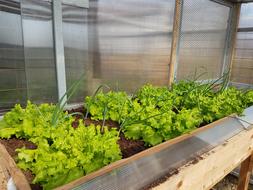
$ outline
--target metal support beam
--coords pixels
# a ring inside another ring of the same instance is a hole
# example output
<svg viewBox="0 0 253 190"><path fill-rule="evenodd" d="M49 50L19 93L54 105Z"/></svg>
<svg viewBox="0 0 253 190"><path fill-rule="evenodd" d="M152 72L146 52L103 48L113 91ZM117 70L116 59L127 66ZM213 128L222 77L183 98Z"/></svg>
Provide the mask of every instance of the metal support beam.
<svg viewBox="0 0 253 190"><path fill-rule="evenodd" d="M85 8L89 8L89 0L62 0L63 3L66 4L75 6Z"/></svg>
<svg viewBox="0 0 253 190"><path fill-rule="evenodd" d="M171 85L176 77L177 63L178 54L179 46L180 33L181 27L182 18L182 14L183 0L175 0L175 8L174 19L172 36L171 53L170 57L169 72L169 85Z"/></svg>
<svg viewBox="0 0 253 190"><path fill-rule="evenodd" d="M220 73L220 77L224 75L229 69L229 64L230 64L229 60L230 56L229 54L231 47L230 48L231 42L231 29L233 28L232 24L234 20L233 15L234 17L234 6L232 5L223 5L230 8L228 22L227 20L227 25L226 36L224 49L223 54L223 60Z"/></svg>
<svg viewBox="0 0 253 190"><path fill-rule="evenodd" d="M246 28L238 28L238 32L253 32L253 27L248 27Z"/></svg>
<svg viewBox="0 0 253 190"><path fill-rule="evenodd" d="M55 50L56 66L57 79L58 91L58 98L60 101L61 97L63 97L66 92L67 87L66 86L66 80L65 63L64 46L63 41L62 16L62 1L60 0L54 0L53 3L53 26ZM67 97L65 97L63 101L67 101Z"/></svg>
<svg viewBox="0 0 253 190"><path fill-rule="evenodd" d="M224 69L223 68L223 72L229 71L229 81L231 76L232 71L233 59L235 52L236 41L237 33L239 22L240 16L241 4L235 4L232 9L232 18L230 24L231 25L230 30L230 34L228 50L226 54L227 54L227 63L228 63Z"/></svg>

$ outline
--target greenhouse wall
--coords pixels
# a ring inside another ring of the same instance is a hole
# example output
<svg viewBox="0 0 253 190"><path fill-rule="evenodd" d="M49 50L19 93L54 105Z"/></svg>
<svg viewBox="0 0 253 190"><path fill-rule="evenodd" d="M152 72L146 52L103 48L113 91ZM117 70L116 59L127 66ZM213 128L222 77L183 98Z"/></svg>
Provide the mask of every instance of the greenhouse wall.
<svg viewBox="0 0 253 190"><path fill-rule="evenodd" d="M106 84L115 89L125 90L131 93L145 83L151 83L157 85L168 85L173 33L173 26L175 11L175 0L165 0L123 0L119 1L113 0L89 0L63 1L56 5L60 0L53 1L49 0L0 0L0 56L0 109L3 113L17 103L25 104L28 99L36 103L49 102L56 102L76 80L83 76L79 89L68 103L78 103L83 102L83 97L88 94L92 94L100 84ZM180 31L175 71L177 80L191 78L202 73L202 79L212 79L222 76L223 66L229 62L226 58L229 41L229 22L231 18L231 5L222 1L200 0L184 0L181 9ZM246 67L235 63L232 76L233 81L246 82L238 79L236 68ZM56 20L55 11L62 17ZM60 38L63 48L57 43ZM59 31L57 23L62 26ZM59 70L59 65L64 68ZM61 49L61 55L57 52ZM240 33L245 37L245 33Z"/></svg>
<svg viewBox="0 0 253 190"><path fill-rule="evenodd" d="M228 27L230 11L230 7L219 4L212 1L200 0L184 0L183 10L182 25L180 40L180 45L178 62L177 79L187 79L196 77L202 75L199 79L215 79L221 76L222 69L224 62L224 53L226 45Z"/></svg>
<svg viewBox="0 0 253 190"><path fill-rule="evenodd" d="M81 77L84 72L85 74L85 78L80 85L79 90L75 94L70 101L73 102L82 102L84 94L88 94L88 88L89 82L88 78L91 78L91 75L89 67L89 58L88 49L89 45L88 30L88 8L78 7L65 4L62 6L63 28L63 37L65 58L66 74L67 88L69 89L73 83Z"/></svg>
<svg viewBox="0 0 253 190"><path fill-rule="evenodd" d="M241 8L241 12L239 25L237 37L236 42L236 47L233 61L232 74L232 79L231 77L232 82L237 83L237 85L249 86L249 87L253 85L253 31L253 3L249 3L247 4L243 4Z"/></svg>
<svg viewBox="0 0 253 190"><path fill-rule="evenodd" d="M44 102L57 101L57 91L55 58L54 48L53 27L52 3L50 2L34 0L21 0L21 12L23 35L23 42L25 67L27 87L27 99L40 103Z"/></svg>
<svg viewBox="0 0 253 190"><path fill-rule="evenodd" d="M159 85L166 85L168 80L168 68L170 53L173 23L175 1L151 0L152 1L140 0L133 1L129 0L101 0L99 1L90 1L90 11L91 26L93 30L89 34L89 39L93 39L92 48L91 46L92 54L93 76L99 79L113 88L124 89L130 92L134 92L139 87L147 82Z"/></svg>
<svg viewBox="0 0 253 190"><path fill-rule="evenodd" d="M0 11L0 34L1 32L0 39L0 72L0 106L2 110L4 110L9 107L13 105L13 103L20 102L24 102L26 99L26 84L24 55L23 46L22 26L21 19L20 3L12 1L8 3L9 7L7 7L3 10Z"/></svg>

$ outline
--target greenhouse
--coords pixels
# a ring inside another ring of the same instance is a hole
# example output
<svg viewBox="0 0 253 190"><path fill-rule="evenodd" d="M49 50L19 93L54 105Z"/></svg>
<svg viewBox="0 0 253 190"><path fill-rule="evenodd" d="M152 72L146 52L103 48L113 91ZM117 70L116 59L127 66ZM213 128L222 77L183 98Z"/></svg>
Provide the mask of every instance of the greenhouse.
<svg viewBox="0 0 253 190"><path fill-rule="evenodd" d="M253 189L253 79L253 1L249 0L0 0L0 190L140 190L235 190Z"/></svg>

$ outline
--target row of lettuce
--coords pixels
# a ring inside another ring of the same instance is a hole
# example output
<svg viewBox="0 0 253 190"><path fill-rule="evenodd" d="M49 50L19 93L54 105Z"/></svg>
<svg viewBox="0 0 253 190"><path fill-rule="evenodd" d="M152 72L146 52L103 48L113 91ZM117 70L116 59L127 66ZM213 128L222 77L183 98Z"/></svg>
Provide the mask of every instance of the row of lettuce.
<svg viewBox="0 0 253 190"><path fill-rule="evenodd" d="M18 155L16 161L21 169L26 170L30 170L35 176L33 183L41 184L44 189L50 189L62 185L96 170L104 166L121 159L121 151L118 144L119 134L122 131L127 138L135 140L141 140L145 142L146 146L153 146L170 139L191 131L200 126L229 115L233 113L241 114L245 108L253 104L253 91L241 91L231 87L229 88L217 87L213 84L203 84L190 81L181 81L170 88L164 87L155 87L151 85L146 85L142 87L133 95L129 95L125 92L121 91L98 92L92 96L85 97L85 106L87 113L85 117L79 120L79 124L77 128L73 128L72 124L75 120L74 114L68 114L68 112L61 112L57 114L57 124L52 126L52 121L55 116L56 105L50 104L44 104L38 105L28 102L26 108L17 105L9 112L5 114L3 119L0 123L0 138L8 139L13 137L25 139L30 141L37 145L37 149L32 150L23 148L17 149ZM91 125L85 126L83 120L88 116L95 120L112 120L118 122L120 128L109 128L103 125L99 126Z"/></svg>

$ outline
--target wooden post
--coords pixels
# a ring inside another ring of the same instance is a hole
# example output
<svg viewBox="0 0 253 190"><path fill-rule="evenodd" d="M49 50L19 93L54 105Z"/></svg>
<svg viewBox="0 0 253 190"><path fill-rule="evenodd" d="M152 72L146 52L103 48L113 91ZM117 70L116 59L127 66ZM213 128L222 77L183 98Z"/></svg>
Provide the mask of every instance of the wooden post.
<svg viewBox="0 0 253 190"><path fill-rule="evenodd" d="M227 69L230 73L229 74L229 79L230 81L232 71L233 61L235 52L236 42L237 33L239 22L240 16L241 4L237 3L239 4L235 4L233 8L232 20L231 25L231 29L230 46L228 54L229 54L228 61L229 64Z"/></svg>
<svg viewBox="0 0 253 190"><path fill-rule="evenodd" d="M253 167L253 153L252 155L248 157L245 161L242 162L241 166L239 179L238 186L237 190L248 190L248 188L249 182Z"/></svg>
<svg viewBox="0 0 253 190"><path fill-rule="evenodd" d="M1 143L0 146L0 171L3 172L7 171L13 179L14 182L18 190L31 190L30 186L24 175L21 170L17 167L15 162L12 158L8 153L4 146ZM3 183L7 184L6 183L7 181ZM5 179L2 179L0 181L3 180ZM2 176L3 176L3 174L2 172ZM1 174L0 176L1 178Z"/></svg>
<svg viewBox="0 0 253 190"><path fill-rule="evenodd" d="M2 167L0 163L0 189L3 190L7 190L7 183L10 176L9 175L5 168Z"/></svg>
<svg viewBox="0 0 253 190"><path fill-rule="evenodd" d="M177 55L179 42L180 34L181 21L182 13L182 8L183 0L175 0L175 8L174 19L172 37L172 41L170 58L169 71L169 84L170 86L173 82L175 77L175 69L177 62Z"/></svg>

